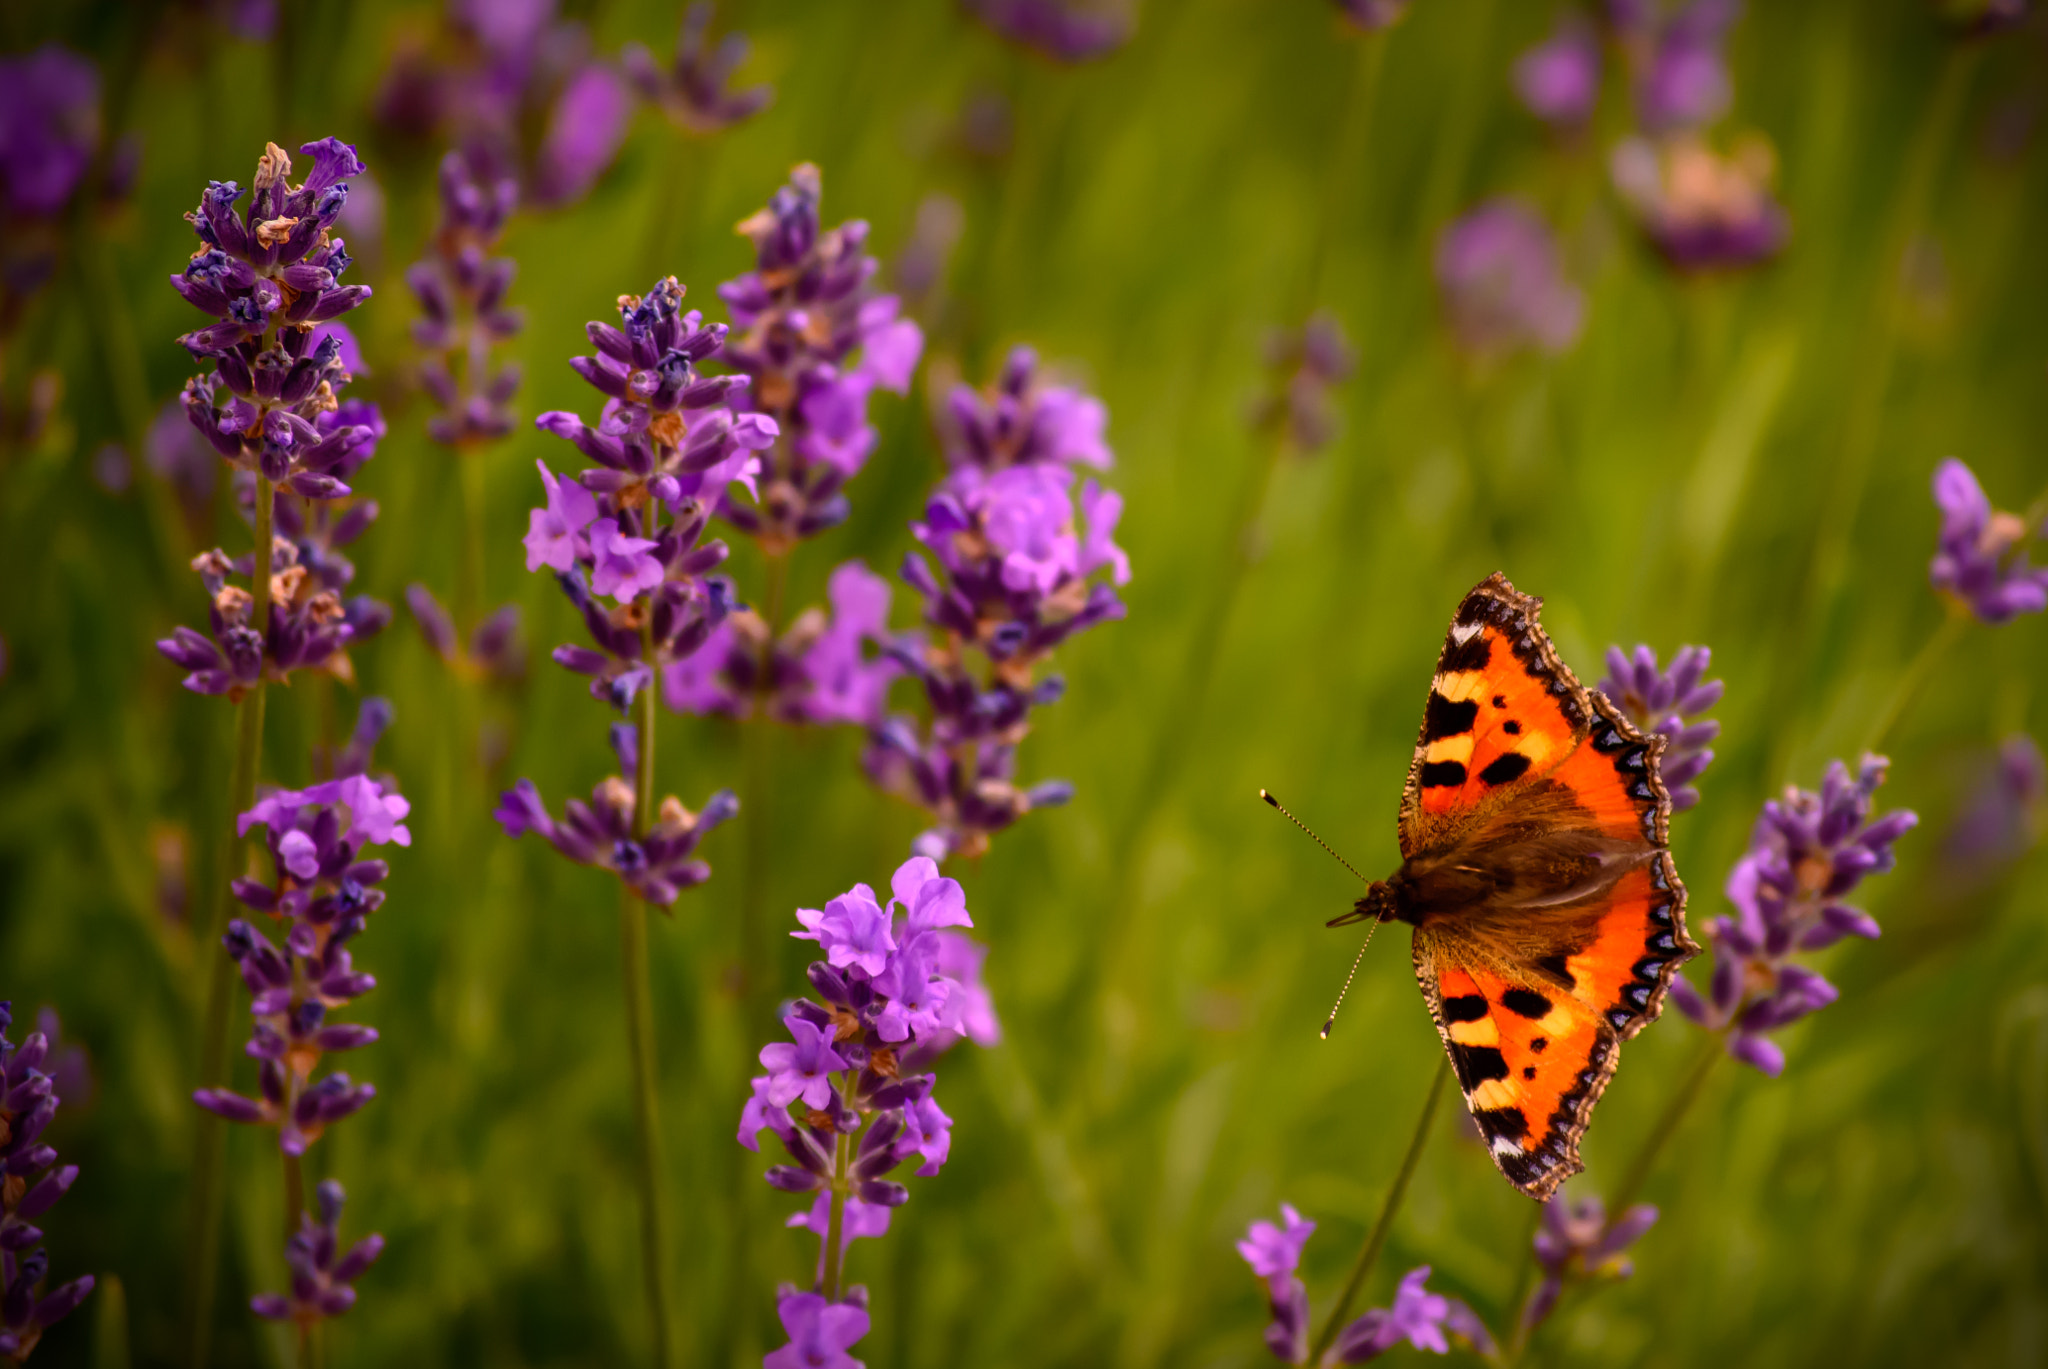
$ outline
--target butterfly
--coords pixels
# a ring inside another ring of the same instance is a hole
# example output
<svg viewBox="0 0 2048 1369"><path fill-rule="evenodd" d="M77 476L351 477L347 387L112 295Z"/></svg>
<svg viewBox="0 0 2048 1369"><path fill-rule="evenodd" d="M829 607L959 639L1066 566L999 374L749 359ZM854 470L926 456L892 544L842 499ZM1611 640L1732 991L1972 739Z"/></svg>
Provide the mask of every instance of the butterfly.
<svg viewBox="0 0 2048 1369"><path fill-rule="evenodd" d="M1473 1117L1497 1167L1521 1192L1542 1200L1583 1167L1577 1151L1595 1105L1616 1069L1619 1046L1660 1014L1668 983L1697 948L1684 927L1685 890L1668 851L1669 796L1658 772L1665 739L1642 733L1601 693L1581 686L1537 621L1541 600L1520 593L1497 572L1464 597L1451 623L1429 694L1399 813L1400 867L1332 925L1371 918L1412 924L1416 976Z"/></svg>

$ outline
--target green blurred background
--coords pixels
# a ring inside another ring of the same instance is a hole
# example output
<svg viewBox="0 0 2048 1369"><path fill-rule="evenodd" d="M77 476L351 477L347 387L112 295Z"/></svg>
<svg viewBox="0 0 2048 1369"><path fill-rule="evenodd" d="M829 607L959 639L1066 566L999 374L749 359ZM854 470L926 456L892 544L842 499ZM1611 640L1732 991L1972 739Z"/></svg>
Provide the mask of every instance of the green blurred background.
<svg viewBox="0 0 2048 1369"><path fill-rule="evenodd" d="M1320 1221L1303 1272L1325 1308L1389 1184L1440 1051L1396 933L1375 945L1332 1040L1315 1036L1356 940L1321 928L1357 886L1254 799L1266 784L1370 874L1394 864L1393 814L1442 628L1462 592L1495 568L1538 595L1561 653L1590 680L1608 643L1708 644L1728 686L1718 758L1672 840L1702 923L1763 799L1859 751L1944 610L1926 585L1935 461L1963 456L2001 507L2025 508L2048 478L2048 176L2040 135L2048 61L2039 23L1965 56L1917 0L1758 5L1733 32L1734 123L1772 139L1794 234L1781 258L1748 274L1681 280L1636 239L1607 186L1602 139L1558 144L1512 98L1509 64L1553 24L1551 4L1422 0L1393 34L1362 158L1333 166L1359 43L1318 0L1153 0L1128 47L1073 69L1016 52L949 4L725 3L778 98L764 116L687 145L650 109L581 204L515 221L523 414L596 404L564 363L653 257L705 301L751 257L731 228L804 159L824 168L826 222L865 217L886 260L935 189L959 200L966 225L930 345L979 380L1010 343L1028 339L1106 399L1134 576L1128 616L1062 651L1070 689L1021 750L1023 778L1069 777L1077 800L1004 833L964 878L1007 1040L944 1060L938 1095L956 1119L952 1159L847 1266L873 1293L869 1365L1260 1364L1264 1300L1231 1243L1284 1199ZM382 252L358 255L378 297L353 317L392 431L358 483L385 512L356 550L361 586L393 602L414 579L450 594L462 544L454 458L425 439L402 273L432 227L434 155L380 136L366 109L402 32L432 28L432 9L301 0L269 44L232 39L196 6L18 5L0 23L9 52L56 38L97 58L145 152L130 204L73 222L60 274L25 317L6 374L10 409L42 370L64 378L55 421L0 468L0 994L58 1009L99 1083L61 1113L52 1139L85 1174L48 1223L55 1273L119 1276L126 1327L105 1287L37 1352L37 1365L174 1363L200 957L162 891L181 877L202 907L225 801L231 710L186 692L150 642L204 611L195 579L166 569L241 527L185 528L140 460L125 494L95 483L94 453L138 433L191 370L174 338L197 318L165 283L192 248L180 216L208 178L246 180L264 141L356 140L389 200ZM1638 1247L1635 1277L1563 1309L1531 1358L1601 1365L2048 1363L2048 909L2039 854L1965 872L1942 862L1943 835L2003 738L2040 726L2048 624L1967 630L1886 740L1897 764L1881 801L1921 811L1896 873L1865 886L1887 936L1822 956L1842 1000L1790 1032L1782 1079L1724 1065L1648 1186L1666 1216ZM414 801L414 838L356 955L381 983L353 1014L384 1034L347 1066L381 1095L308 1157L351 1192L345 1231L391 1241L330 1343L332 1364L612 1365L645 1359L612 881L495 830L477 729L506 726L512 753L489 781L528 775L556 802L610 772L605 711L543 652L581 632L556 588L520 561L537 455L564 465L568 450L525 426L488 459L488 600L521 602L535 659L526 685L478 704L401 619L355 659L398 718L379 755ZM771 796L707 843L717 876L653 929L661 1078L686 1363L737 1363L775 1343L771 1288L807 1277L816 1248L732 1137L759 1033L728 992L747 824L766 823L775 916L889 874L919 822L865 786L853 731L778 737ZM1446 338L1429 271L1435 236L1455 213L1510 192L1558 223L1588 324L1565 354L1468 366ZM1431 1145L1366 1300L1413 1265L1502 1325L1531 1209L1448 1124ZM1259 338L1317 303L1336 312L1361 351L1331 449L1280 463L1258 508L1245 507L1271 447L1245 420L1264 387ZM846 556L892 572L939 462L920 390L876 401L883 445L852 489L854 517L798 554L791 602L812 602ZM278 1363L282 1346L240 1308L281 1279L274 1138L234 1129L218 1363ZM1696 1030L1674 1012L1630 1047L1587 1140L1586 1192L1614 1183L1691 1058ZM666 715L659 785L693 803L742 774L736 725ZM631 38L668 51L676 7L618 0L568 7L609 54ZM272 692L264 779L304 782L316 691ZM1964 83L1918 194L1907 173L1941 83ZM974 153L961 110L993 95L1009 109L1008 146ZM1328 265L1310 301L1302 263L1332 202ZM789 945L778 982L800 989L803 946Z"/></svg>

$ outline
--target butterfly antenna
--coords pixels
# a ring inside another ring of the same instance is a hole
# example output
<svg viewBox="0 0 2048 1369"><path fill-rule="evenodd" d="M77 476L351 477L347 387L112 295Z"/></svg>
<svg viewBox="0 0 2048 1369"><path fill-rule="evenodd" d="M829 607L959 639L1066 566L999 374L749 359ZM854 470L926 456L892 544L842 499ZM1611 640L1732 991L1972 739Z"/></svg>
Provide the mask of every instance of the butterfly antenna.
<svg viewBox="0 0 2048 1369"><path fill-rule="evenodd" d="M1260 798L1284 816L1348 871L1361 881L1370 884L1370 880L1359 872L1347 861L1297 818L1268 791L1262 788L1259 792Z"/></svg>
<svg viewBox="0 0 2048 1369"><path fill-rule="evenodd" d="M1327 1040L1331 1034L1337 1014L1348 993L1367 948L1379 923L1377 918L1369 923L1366 937L1355 957L1338 996L1320 1032L1321 1039Z"/></svg>

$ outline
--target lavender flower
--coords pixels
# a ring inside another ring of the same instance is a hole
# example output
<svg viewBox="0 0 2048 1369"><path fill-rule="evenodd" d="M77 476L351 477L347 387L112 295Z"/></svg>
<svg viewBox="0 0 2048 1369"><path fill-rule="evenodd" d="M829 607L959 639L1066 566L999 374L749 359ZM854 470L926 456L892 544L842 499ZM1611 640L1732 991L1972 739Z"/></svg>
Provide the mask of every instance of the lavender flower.
<svg viewBox="0 0 2048 1369"><path fill-rule="evenodd" d="M880 725L885 717L887 687L904 669L891 651L898 639L887 630L890 585L857 560L837 566L827 583L831 614L813 607L801 614L779 638L772 637L764 619L751 609L736 609L717 626L696 652L663 668L664 701L676 711L749 716L758 703L770 717L790 723Z"/></svg>
<svg viewBox="0 0 2048 1369"><path fill-rule="evenodd" d="M182 400L174 398L165 402L151 426L144 445L145 464L171 488L188 528L196 530L205 526L212 509L220 462L210 443L201 438L187 418Z"/></svg>
<svg viewBox="0 0 2048 1369"><path fill-rule="evenodd" d="M1724 686L1720 680L1701 682L1712 657L1708 647L1682 647L1675 653L1668 669L1660 669L1653 649L1639 644L1632 658L1618 647L1610 647L1607 655L1608 673L1597 687L1644 732L1662 734L1667 742L1659 770L1675 813L1695 807L1700 796L1692 784L1714 759L1709 743L1720 733L1719 721L1697 719L1720 700Z"/></svg>
<svg viewBox="0 0 2048 1369"><path fill-rule="evenodd" d="M1482 359L1494 359L1531 344L1554 354L1576 342L1584 321L1583 293L1563 276L1558 248L1547 226L1531 211L1509 200L1492 200L1450 225L1438 240L1435 268L1441 301L1455 338L1467 350Z"/></svg>
<svg viewBox="0 0 2048 1369"><path fill-rule="evenodd" d="M244 192L233 182L210 182L198 209L187 216L203 246L172 283L186 300L218 321L179 339L196 359L213 362L214 370L188 382L184 397L189 419L226 460L310 499L336 498L350 491L332 471L374 436L357 422L320 428L315 420L337 409L339 389L348 381L338 336L314 331L369 299L370 287L339 283L351 262L343 242L328 232L347 197L347 178L364 169L352 146L329 137L300 149L313 158L313 169L298 186L287 182L293 167L285 151L272 142L259 162L249 205L239 216L234 207Z"/></svg>
<svg viewBox="0 0 2048 1369"><path fill-rule="evenodd" d="M1785 1064L1782 1049L1767 1035L1834 1001L1838 991L1820 975L1790 959L1797 951L1821 949L1849 935L1877 938L1880 926L1865 912L1841 901L1867 876L1889 872L1894 862L1893 844L1919 820L1909 809L1874 817L1874 792L1884 779L1889 761L1867 754L1854 777L1839 760L1830 767L1819 794L1789 786L1782 800L1766 802L1747 853L1732 870L1725 889L1737 915L1716 918L1708 925L1716 960L1708 996L1681 979L1673 981L1673 1000L1695 1023L1729 1034L1729 1053L1767 1074L1777 1076Z"/></svg>
<svg viewBox="0 0 2048 1369"><path fill-rule="evenodd" d="M1598 35L1583 15L1567 12L1549 39L1521 54L1513 67L1513 83L1517 96L1534 116L1558 130L1580 129L1590 118L1598 98L1601 73L1601 56Z"/></svg>
<svg viewBox="0 0 2048 1369"><path fill-rule="evenodd" d="M1616 36L1633 72L1638 120L1646 131L1660 136L1700 129L1720 118L1729 107L1733 92L1721 46L1741 10L1740 0L1694 0L1673 12L1663 12L1653 3L1627 0L1609 6Z"/></svg>
<svg viewBox="0 0 2048 1369"><path fill-rule="evenodd" d="M641 43L629 44L622 52L622 65L640 96L661 108L680 131L695 135L706 135L739 124L767 107L773 100L773 87L763 84L736 91L730 88L732 75L745 61L750 47L746 37L732 33L714 46L708 41L714 6L707 0L699 0L686 11L672 62L664 69Z"/></svg>
<svg viewBox="0 0 2048 1369"><path fill-rule="evenodd" d="M260 1096L252 1099L225 1089L201 1089L192 1096L198 1105L231 1121L276 1126L282 1151L299 1156L334 1122L352 1114L374 1098L376 1089L338 1072L313 1079L324 1054L359 1048L378 1039L374 1027L329 1022L328 1015L375 987L375 978L355 969L347 946L383 902L387 863L363 854L371 844L409 845L408 801L387 785L358 772L299 791L274 791L238 819L239 834L263 824L274 867L270 883L244 878L233 881L234 896L254 913L269 916L282 932L282 951L245 919L232 920L222 940L251 992L255 1029L245 1052L259 1061ZM375 715L366 701L372 741L390 712L380 699Z"/></svg>
<svg viewBox="0 0 2048 1369"><path fill-rule="evenodd" d="M1636 1203L1611 1222L1599 1197L1591 1197L1574 1203L1555 1197L1544 1204L1541 1224L1533 1240L1535 1255L1544 1277L1530 1295L1521 1312L1521 1326L1526 1334L1549 1316L1566 1284L1596 1279L1620 1280L1631 1275L1633 1266L1623 1252L1653 1226L1660 1215L1654 1206Z"/></svg>
<svg viewBox="0 0 2048 1369"><path fill-rule="evenodd" d="M1656 144L1642 138L1627 139L1612 153L1611 172L1617 191L1654 247L1674 266L1686 271L1744 267L1769 259L1781 250L1790 232L1787 216L1770 191L1776 165L1775 154L1765 139L1754 135L1739 139L1725 157L1697 138L1683 137Z"/></svg>
<svg viewBox="0 0 2048 1369"><path fill-rule="evenodd" d="M877 785L933 813L937 824L917 838L913 850L938 859L985 852L990 836L1032 809L1066 803L1072 787L1057 780L1022 789L1014 783L1015 749L1028 732L1030 708L1052 702L1065 691L1061 677L1035 678L1038 666L1060 642L1126 611L1114 588L1130 579L1129 558L1112 540L1122 498L1089 478L1072 498L1076 465L1107 467L1103 405L1076 389L1044 383L1029 348L1013 352L997 385L981 395L962 385L950 396L949 471L911 531L940 564L940 574L918 552L907 556L900 575L925 598L925 623L938 634L932 641L899 640L890 650L923 686L932 714L927 725L897 714L872 730L865 765ZM985 671L974 670L969 651L985 659Z"/></svg>
<svg viewBox="0 0 2048 1369"><path fill-rule="evenodd" d="M2048 610L2048 568L2032 567L2025 553L2025 542L2041 533L2020 515L1993 510L1976 477L1964 463L1951 457L1939 466L1934 477L1934 496L1943 516L1938 549L1930 565L1930 577L1936 589L1986 623L1999 624L2021 614Z"/></svg>
<svg viewBox="0 0 2048 1369"><path fill-rule="evenodd" d="M522 378L516 362L496 362L495 351L522 329L523 315L503 302L517 267L511 257L489 257L518 201L518 182L506 176L486 185L460 152L449 152L440 166L441 220L425 256L406 276L423 312L412 328L416 343L433 354L420 368L420 380L440 410L427 424L432 438L463 451L510 434L517 421L509 406Z"/></svg>
<svg viewBox="0 0 2048 1369"><path fill-rule="evenodd" d="M766 1073L755 1078L739 1126L739 1144L756 1151L762 1130L772 1131L794 1163L770 1168L764 1178L783 1192L819 1194L807 1215L789 1222L812 1230L822 1238L817 1289L809 1294L785 1287L777 1302L792 1343L766 1357L768 1366L838 1363L867 1329L864 1292L841 1293L845 1243L854 1236L885 1233L889 1210L906 1202L910 1190L885 1176L915 1158L918 1176L937 1175L950 1153L951 1121L934 1099L935 1075L924 1071L963 1036L981 1039L972 1016L980 1007L969 985L945 972L949 941L965 941L954 928L973 926L961 887L927 858L915 857L895 870L886 907L860 883L819 910L799 910L797 938L816 941L824 958L810 965L808 978L820 1001L798 998L783 1020L791 1040L771 1043L759 1055Z"/></svg>
<svg viewBox="0 0 2048 1369"><path fill-rule="evenodd" d="M48 218L59 214L81 184L101 138L99 75L93 61L56 43L48 43L32 52L0 59L0 205L8 216Z"/></svg>
<svg viewBox="0 0 2048 1369"><path fill-rule="evenodd" d="M303 1334L321 1320L340 1316L354 1306L357 1295L353 1285L383 1253L384 1237L373 1233L343 1253L339 1241L339 1221L346 1197L341 1183L327 1179L316 1187L317 1221L313 1213L301 1213L301 1227L286 1243L285 1258L292 1275L288 1294L262 1294L251 1299L251 1309L264 1319L296 1322Z"/></svg>
<svg viewBox="0 0 2048 1369"><path fill-rule="evenodd" d="M1253 413L1256 425L1280 429L1296 451L1309 454L1327 445L1335 437L1338 421L1332 391L1351 376L1357 356L1336 316L1321 310L1300 329L1281 332L1269 339L1265 357L1273 379L1273 389Z"/></svg>
<svg viewBox="0 0 2048 1369"><path fill-rule="evenodd" d="M590 803L569 799L562 820L552 818L531 781L523 779L503 795L493 815L510 838L535 831L571 861L610 870L645 901L667 908L682 890L704 883L712 874L709 865L693 855L709 831L738 813L739 803L729 790L719 790L694 814L671 795L663 799L653 823L641 833L636 824L636 798L632 784L613 774L593 789ZM634 728L621 724L613 729L623 772L633 773Z"/></svg>
<svg viewBox="0 0 2048 1369"><path fill-rule="evenodd" d="M1321 1365L1362 1363L1378 1357L1404 1340L1417 1349L1448 1354L1447 1330L1476 1342L1486 1334L1476 1315L1460 1301L1428 1292L1425 1286L1431 1267L1422 1265L1402 1276L1391 1307L1371 1309L1343 1327L1321 1361ZM1257 1276L1266 1282L1273 1319L1264 1333L1269 1350L1285 1364L1307 1364L1309 1305L1306 1289L1296 1273L1303 1247L1316 1226L1290 1206L1282 1205L1283 1227L1256 1220L1236 1248ZM1482 1347L1491 1350L1490 1337Z"/></svg>
<svg viewBox="0 0 2048 1369"><path fill-rule="evenodd" d="M262 681L285 682L296 669L324 669L345 679L352 678L345 649L359 634L338 591L321 587L319 579L298 563L299 548L281 536L273 541L270 563L271 610L266 631L253 626L254 596L228 577L249 577L254 555L231 559L218 547L195 558L192 563L209 595L209 635L181 625L155 645L166 658L190 672L182 682L185 688L206 695L225 695L234 702ZM375 601L353 600L363 627L381 626Z"/></svg>
<svg viewBox="0 0 2048 1369"><path fill-rule="evenodd" d="M1103 57L1128 43L1135 25L1127 5L1114 0L982 0L964 0L967 10L999 36L1060 63L1075 64Z"/></svg>
<svg viewBox="0 0 2048 1369"><path fill-rule="evenodd" d="M1973 795L1949 831L1943 852L1948 865L1968 882L2022 854L2039 839L2048 809L2048 762L2031 736L2020 734L2006 739L1990 764L1983 767Z"/></svg>
<svg viewBox="0 0 2048 1369"><path fill-rule="evenodd" d="M900 317L897 297L873 292L871 281L879 265L863 251L869 227L858 219L824 231L819 216L821 178L817 167L803 163L763 209L739 225L757 249L757 268L719 287L733 321L731 334L723 333L715 358L754 382L731 402L752 408L749 418L782 438L765 454L756 499L742 504L725 490L717 512L758 541L769 555L783 555L799 541L846 519L849 507L842 488L864 465L878 438L867 418L867 400L876 387L905 394L922 350L923 336L915 323Z"/></svg>
<svg viewBox="0 0 2048 1369"><path fill-rule="evenodd" d="M69 1314L93 1289L96 1279L89 1274L39 1295L48 1270L48 1256L40 1247L44 1234L36 1224L72 1186L79 1173L77 1165L58 1165L58 1153L41 1139L62 1101L51 1075L41 1069L51 1051L48 1037L41 1031L30 1034L18 1048L5 1038L12 1021L11 1002L0 999L0 1356L16 1364L28 1358L46 1329Z"/></svg>
<svg viewBox="0 0 2048 1369"><path fill-rule="evenodd" d="M485 618L464 640L458 632L452 617L428 587L416 581L405 589L406 603L428 646L462 679L514 682L525 676L526 652L519 605L506 603Z"/></svg>
<svg viewBox="0 0 2048 1369"><path fill-rule="evenodd" d="M611 164L625 135L633 94L624 77L608 63L592 58L590 37L581 24L557 19L554 0L507 5L490 0L450 0L441 28L427 39L408 36L390 62L373 107L379 122L404 138L457 148L480 181L514 179L529 202L555 207L582 198Z"/></svg>
<svg viewBox="0 0 2048 1369"><path fill-rule="evenodd" d="M1412 0L1335 0L1346 21L1364 31L1376 31L1390 27L1404 17Z"/></svg>

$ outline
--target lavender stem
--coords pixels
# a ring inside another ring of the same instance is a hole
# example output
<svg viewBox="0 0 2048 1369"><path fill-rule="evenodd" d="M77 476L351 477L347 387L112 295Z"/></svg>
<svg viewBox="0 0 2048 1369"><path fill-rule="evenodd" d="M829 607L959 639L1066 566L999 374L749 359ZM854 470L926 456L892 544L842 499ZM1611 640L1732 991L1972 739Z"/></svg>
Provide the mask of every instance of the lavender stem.
<svg viewBox="0 0 2048 1369"><path fill-rule="evenodd" d="M1312 244L1306 264L1301 315L1306 316L1317 305L1327 268L1330 246L1338 238L1338 222L1350 204L1355 169L1368 165L1366 155L1372 116L1391 30L1371 30L1358 35L1359 55L1348 84L1336 153L1325 182L1325 198L1313 230Z"/></svg>
<svg viewBox="0 0 2048 1369"><path fill-rule="evenodd" d="M1724 1031L1706 1032L1695 1063L1661 1114L1610 1200L1609 1211L1624 1214L1640 1195L1662 1150L1672 1137L1702 1090L1717 1061L1727 1053L1726 1035Z"/></svg>
<svg viewBox="0 0 2048 1369"><path fill-rule="evenodd" d="M298 1231L302 1215L305 1210L303 1171L301 1157L288 1152L281 1152L284 1187L284 1201L283 1222L287 1241Z"/></svg>
<svg viewBox="0 0 2048 1369"><path fill-rule="evenodd" d="M1907 708L1924 686L1933 668L1954 644L1970 617L1969 610L1952 600L1941 625L1930 637L1903 673L1864 749L1871 752L1881 751L1887 737Z"/></svg>
<svg viewBox="0 0 2048 1369"><path fill-rule="evenodd" d="M263 738L265 690L260 678L236 706L237 730L231 769L228 815L213 876L215 891L198 949L209 965L200 1054L199 1087L212 1089L225 1083L230 1000L236 976L233 960L212 952L218 947L231 908L235 858L242 845L235 832L235 817L253 806ZM212 1314L217 1269L226 1124L223 1118L202 1110L195 1130L191 1208L188 1213L187 1267L191 1281L190 1364L202 1369L209 1363ZM268 560L273 531L274 483L258 474L256 490L256 551L250 580L254 604L249 621L268 634L271 600Z"/></svg>
<svg viewBox="0 0 2048 1369"><path fill-rule="evenodd" d="M844 1212L848 1183L848 1169L852 1151L852 1137L842 1131L836 1138L828 1226L824 1252L823 1295L828 1302L838 1302L843 1281L844 1239ZM844 1092L851 1094L853 1088L854 1072L848 1071Z"/></svg>
<svg viewBox="0 0 2048 1369"><path fill-rule="evenodd" d="M739 955L739 976L743 1018L753 1030L772 1023L772 1003L757 1000L772 981L773 948L767 937L765 907L768 895L768 874L774 859L770 802L773 773L772 748L774 723L764 694L743 727L743 808L752 818L746 825L746 867L743 879ZM764 691L772 688L772 645L782 629L789 556L783 553L766 556L762 610L768 629L758 678Z"/></svg>
<svg viewBox="0 0 2048 1369"><path fill-rule="evenodd" d="M663 1369L671 1362L672 1340L667 1293L670 1286L665 1215L662 1198L657 1087L648 960L648 909L628 885L621 885L622 966L633 1084L637 1147L640 1172L643 1269L654 1343L652 1362ZM650 687L638 692L634 827L635 839L644 838L654 815L654 762L658 688ZM653 660L651 613L641 628L645 659ZM654 536L658 519L657 505L650 500L646 534Z"/></svg>
<svg viewBox="0 0 2048 1369"><path fill-rule="evenodd" d="M1308 1363L1319 1364L1332 1344L1381 1249L1418 1164L1445 1086L1450 1077L1450 1064L1446 1060L1439 1063L1402 1165L1386 1195L1380 1211L1340 1296L1311 1351Z"/></svg>
<svg viewBox="0 0 2048 1369"><path fill-rule="evenodd" d="M481 621L485 611L485 484L482 452L476 444L465 444L457 449L456 460L462 492L464 517L464 543L455 596L455 619L468 630ZM478 368L472 365L468 385L473 390L478 383L474 378Z"/></svg>

